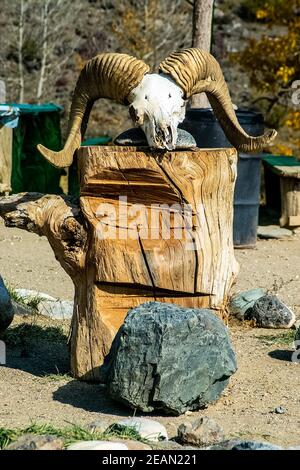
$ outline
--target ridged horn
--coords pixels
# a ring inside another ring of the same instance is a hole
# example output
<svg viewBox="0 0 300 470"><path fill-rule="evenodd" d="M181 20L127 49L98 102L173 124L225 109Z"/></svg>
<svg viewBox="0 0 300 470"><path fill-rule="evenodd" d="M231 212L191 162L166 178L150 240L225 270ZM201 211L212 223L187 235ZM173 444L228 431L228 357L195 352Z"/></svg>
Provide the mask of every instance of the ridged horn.
<svg viewBox="0 0 300 470"><path fill-rule="evenodd" d="M258 152L275 139L277 132L272 130L261 136L257 137L249 136L240 125L238 121L233 107L228 88L220 66L214 57L207 52L197 48L189 48L172 54L162 61L159 68L160 72L171 76L184 92L186 100L196 93L205 92L216 116L226 136L232 145L238 150L245 153Z"/></svg>
<svg viewBox="0 0 300 470"><path fill-rule="evenodd" d="M71 165L75 151L79 148L87 126L90 112L95 101L100 98L109 98L121 104L128 104L127 99L130 93L142 80L145 74L149 71L149 67L141 60L139 60L126 54L112 53L103 53L88 61L79 76L73 95L72 103L69 117L68 136L63 150L56 152L48 149L42 145L38 145L39 152L52 164L57 167L66 167Z"/></svg>

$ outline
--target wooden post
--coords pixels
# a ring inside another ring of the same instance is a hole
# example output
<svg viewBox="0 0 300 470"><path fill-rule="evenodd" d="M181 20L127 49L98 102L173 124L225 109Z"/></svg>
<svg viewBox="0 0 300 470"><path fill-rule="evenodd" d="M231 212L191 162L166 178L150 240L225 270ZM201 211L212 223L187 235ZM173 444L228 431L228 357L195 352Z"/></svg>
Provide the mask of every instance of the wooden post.
<svg viewBox="0 0 300 470"><path fill-rule="evenodd" d="M79 209L60 196L31 196L31 201L25 200L30 196L26 195L13 200L9 198L0 203L0 213L8 225L18 226L47 236L57 258L73 280L75 287L75 303L71 339L71 370L76 378L92 381L99 381L104 359L110 349L111 344L129 309L147 301L173 302L187 307L206 307L214 309L223 319L227 319L227 304L229 292L239 268L234 257L232 230L233 212L233 197L237 157L235 149L216 149L189 151L157 152L133 147L82 147L78 152L81 192Z"/></svg>
<svg viewBox="0 0 300 470"><path fill-rule="evenodd" d="M11 184L12 162L12 155L13 133L13 129L5 127L0 125L0 194L12 191L11 190Z"/></svg>
<svg viewBox="0 0 300 470"><path fill-rule="evenodd" d="M194 0L193 13L193 37L192 46L210 52L211 50L212 30L213 14L214 0ZM191 103L193 108L209 108L210 106L209 102L205 94L203 92L202 94L194 95L192 98Z"/></svg>

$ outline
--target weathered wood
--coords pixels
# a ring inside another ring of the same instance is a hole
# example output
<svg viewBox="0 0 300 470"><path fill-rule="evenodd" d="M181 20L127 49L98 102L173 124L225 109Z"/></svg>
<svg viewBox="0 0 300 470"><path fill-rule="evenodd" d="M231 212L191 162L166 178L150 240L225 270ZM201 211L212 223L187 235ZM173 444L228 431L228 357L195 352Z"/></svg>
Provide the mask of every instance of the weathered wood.
<svg viewBox="0 0 300 470"><path fill-rule="evenodd" d="M164 302L174 302L187 307L211 307L226 320L228 293L239 269L234 257L232 234L233 198L237 156L234 149L220 149L166 152L152 152L147 149L128 147L86 147L78 150L78 161L81 189L80 208L71 204L69 199L58 196L25 195L14 198L4 198L0 203L0 213L8 225L21 227L47 237L58 259L73 280L75 287L75 303L71 337L71 369L75 377L94 381L100 379L101 367L113 340L129 309L146 301L157 300Z"/></svg>
<svg viewBox="0 0 300 470"><path fill-rule="evenodd" d="M0 125L0 193L11 192L11 183L12 161L12 129Z"/></svg>

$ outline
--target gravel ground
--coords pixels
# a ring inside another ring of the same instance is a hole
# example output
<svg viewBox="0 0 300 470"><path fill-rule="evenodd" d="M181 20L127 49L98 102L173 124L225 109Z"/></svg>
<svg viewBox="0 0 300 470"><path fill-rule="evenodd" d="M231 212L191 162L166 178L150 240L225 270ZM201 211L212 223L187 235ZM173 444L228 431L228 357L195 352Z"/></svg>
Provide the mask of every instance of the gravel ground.
<svg viewBox="0 0 300 470"><path fill-rule="evenodd" d="M184 421L190 421L202 415L207 415L217 420L224 430L227 437L254 438L258 440L266 440L283 446L300 444L300 366L290 361L292 347L283 337L284 331L257 329L232 321L230 327L231 336L238 358L238 369L225 393L219 401L203 410L179 417L171 417L150 415L166 425L170 436L175 434L178 425ZM110 400L101 386L78 382L65 375L68 371L68 353L65 335L69 326L67 322L59 322L37 317L29 320L17 316L11 329L29 322L39 333L38 342L34 337L27 343L8 348L8 365L0 368L0 426L19 427L28 425L30 421L65 426L71 423L81 424L88 423L104 415L112 422L132 414L130 410ZM0 273L11 286L35 289L63 299L73 299L73 284L55 259L46 239L15 229L6 229L1 220L0 225ZM300 264L300 239L299 235L291 240L259 241L256 248L251 250L236 250L236 256L240 264L240 273L234 291L260 287L278 292L279 297L291 307L299 318L300 310L299 270ZM285 414L275 414L274 409L280 405L286 409ZM49 341L49 332L57 336L57 342Z"/></svg>

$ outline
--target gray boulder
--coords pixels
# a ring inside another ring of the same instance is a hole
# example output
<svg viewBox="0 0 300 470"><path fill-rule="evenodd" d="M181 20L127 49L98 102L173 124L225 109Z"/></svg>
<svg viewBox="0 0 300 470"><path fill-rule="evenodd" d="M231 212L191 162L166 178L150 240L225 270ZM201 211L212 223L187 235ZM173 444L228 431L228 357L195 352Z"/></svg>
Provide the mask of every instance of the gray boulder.
<svg viewBox="0 0 300 470"><path fill-rule="evenodd" d="M141 128L133 128L126 131L122 132L119 136L115 138L114 143L118 145L125 146L148 146L147 138ZM176 145L176 149L185 149L196 148L197 146L196 142L193 136L188 132L182 129L178 129L178 136Z"/></svg>
<svg viewBox="0 0 300 470"><path fill-rule="evenodd" d="M294 313L282 302L274 295L264 295L255 302L250 312L250 317L255 319L257 327L268 328L290 328L295 322L296 318Z"/></svg>
<svg viewBox="0 0 300 470"><path fill-rule="evenodd" d="M14 311L10 295L5 285L1 276L0 277L0 332L4 331L10 324L12 322L14 315Z"/></svg>
<svg viewBox="0 0 300 470"><path fill-rule="evenodd" d="M155 302L149 302L131 310L128 314L113 344L110 355L110 365L108 373L108 391L112 398L144 412L158 410L177 415L189 410L199 409L208 403L217 400L228 383L230 377L237 369L236 358L230 342L227 328L223 323L212 311L205 309L189 309L170 304Z"/></svg>

